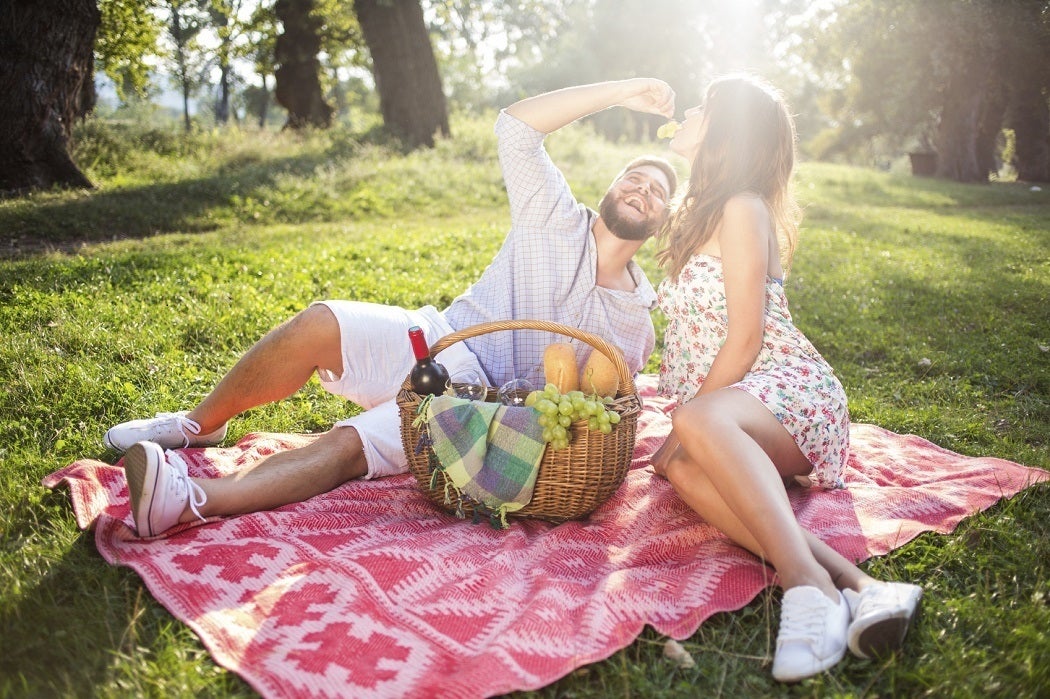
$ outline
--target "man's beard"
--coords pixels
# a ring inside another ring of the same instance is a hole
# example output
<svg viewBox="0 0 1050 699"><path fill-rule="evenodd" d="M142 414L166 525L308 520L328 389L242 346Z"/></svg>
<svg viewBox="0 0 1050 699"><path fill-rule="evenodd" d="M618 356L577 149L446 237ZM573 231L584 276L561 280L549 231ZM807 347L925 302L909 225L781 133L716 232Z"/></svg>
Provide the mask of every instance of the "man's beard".
<svg viewBox="0 0 1050 699"><path fill-rule="evenodd" d="M611 192L607 192L599 204L599 214L607 227L614 236L623 240L636 241L644 241L653 235L652 223L647 217L640 221L635 221L620 215L618 208L618 201Z"/></svg>

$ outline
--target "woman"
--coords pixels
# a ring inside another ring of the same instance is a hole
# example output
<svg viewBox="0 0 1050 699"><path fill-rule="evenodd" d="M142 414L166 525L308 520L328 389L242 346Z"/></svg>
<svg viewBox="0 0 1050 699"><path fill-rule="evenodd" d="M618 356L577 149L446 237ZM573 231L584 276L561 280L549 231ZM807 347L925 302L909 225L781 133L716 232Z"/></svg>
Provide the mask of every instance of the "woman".
<svg viewBox="0 0 1050 699"><path fill-rule="evenodd" d="M918 586L876 581L799 525L790 506L785 484L799 482L826 488L842 487L840 476L848 454L849 422L845 392L828 364L792 322L782 284L797 237L797 210L789 186L794 164L795 136L793 122L782 99L772 88L749 76L729 76L711 83L703 105L689 110L670 147L691 162L690 182L681 203L663 231L659 260L668 275L659 288L660 304L668 318L659 391L678 400L671 435L652 460L656 473L667 477L681 498L708 522L774 566L785 591L772 672L779 681L794 682L829 668L842 658L847 647L862 657L899 647L923 591Z"/></svg>

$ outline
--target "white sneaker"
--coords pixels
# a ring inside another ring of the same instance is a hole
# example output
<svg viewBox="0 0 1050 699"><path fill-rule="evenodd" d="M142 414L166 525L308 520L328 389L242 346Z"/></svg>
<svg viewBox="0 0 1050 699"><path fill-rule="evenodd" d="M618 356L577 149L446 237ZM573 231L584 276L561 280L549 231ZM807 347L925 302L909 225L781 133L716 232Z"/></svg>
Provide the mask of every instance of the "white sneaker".
<svg viewBox="0 0 1050 699"><path fill-rule="evenodd" d="M857 657L866 658L891 652L901 647L911 619L915 614L923 593L922 588L916 585L897 582L881 582L867 586L860 593L847 589L843 593L850 607L852 621L848 630L848 646Z"/></svg>
<svg viewBox="0 0 1050 699"><path fill-rule="evenodd" d="M129 449L132 445L141 441L152 441L167 449L217 445L226 437L227 425L205 435L200 434L201 427L197 422L187 417L186 411L176 413L158 413L154 418L128 421L110 428L105 434L103 439L105 446L121 451Z"/></svg>
<svg viewBox="0 0 1050 699"><path fill-rule="evenodd" d="M177 525L187 505L198 518L205 521L198 508L204 505L207 499L203 489L189 478L185 462L175 453L165 453L160 446L152 442L145 441L132 445L127 451L124 458L124 468L128 484L131 510L139 537L154 537Z"/></svg>
<svg viewBox="0 0 1050 699"><path fill-rule="evenodd" d="M840 593L837 604L816 587L808 586L798 586L786 590L783 596L781 617L771 675L780 682L796 682L830 668L840 661L845 654L847 629L850 619L849 606Z"/></svg>

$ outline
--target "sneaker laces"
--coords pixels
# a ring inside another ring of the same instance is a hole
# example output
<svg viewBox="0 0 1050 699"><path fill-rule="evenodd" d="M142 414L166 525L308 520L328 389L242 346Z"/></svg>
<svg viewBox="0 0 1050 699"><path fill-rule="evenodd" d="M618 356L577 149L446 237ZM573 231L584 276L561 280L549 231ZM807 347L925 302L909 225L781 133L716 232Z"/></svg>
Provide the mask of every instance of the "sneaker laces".
<svg viewBox="0 0 1050 699"><path fill-rule="evenodd" d="M188 492L188 504L193 514L202 521L208 521L197 509L207 503L206 492L188 476L188 466L180 454L174 451L168 450L165 454L165 458L169 466L173 468L176 482L180 487L184 487Z"/></svg>
<svg viewBox="0 0 1050 699"><path fill-rule="evenodd" d="M199 423L187 417L185 413L172 413L163 412L155 414L157 418L170 420L174 422L183 436L184 441L183 448L190 446L190 438L188 433L195 435L199 435L201 431L201 427Z"/></svg>
<svg viewBox="0 0 1050 699"><path fill-rule="evenodd" d="M824 631L826 611L824 607L818 604L802 604L797 601L795 603L782 609L779 631L777 641L781 643L800 641L813 644L819 643Z"/></svg>

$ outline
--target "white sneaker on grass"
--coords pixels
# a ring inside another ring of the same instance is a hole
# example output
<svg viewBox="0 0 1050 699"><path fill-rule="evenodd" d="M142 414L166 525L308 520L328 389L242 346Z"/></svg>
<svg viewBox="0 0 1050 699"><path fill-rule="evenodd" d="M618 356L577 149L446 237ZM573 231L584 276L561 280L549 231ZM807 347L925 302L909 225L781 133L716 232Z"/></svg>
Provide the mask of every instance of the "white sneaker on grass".
<svg viewBox="0 0 1050 699"><path fill-rule="evenodd" d="M159 413L153 418L128 421L112 427L105 433L103 441L105 446L124 452L139 441L151 441L166 449L217 445L226 437L227 424L212 432L202 435L200 424L186 416L186 412Z"/></svg>
<svg viewBox="0 0 1050 699"><path fill-rule="evenodd" d="M901 647L911 619L918 608L923 592L921 587L912 584L896 582L879 582L865 587L860 593L847 589L842 592L850 607L852 620L848 630L848 646L855 655L862 658L868 658L897 650Z"/></svg>
<svg viewBox="0 0 1050 699"><path fill-rule="evenodd" d="M786 590L783 596L780 622L772 670L773 677L780 682L796 682L828 669L838 663L845 654L847 643L846 638L850 617L849 606L840 593L837 604L819 589L811 586L798 586Z"/></svg>
<svg viewBox="0 0 1050 699"><path fill-rule="evenodd" d="M138 535L142 537L154 537L175 526L188 505L193 514L205 521L198 508L206 504L207 498L202 488L189 478L185 462L175 453L166 454L160 446L152 442L144 441L133 445L127 451L124 458L124 468L129 490L130 505Z"/></svg>

